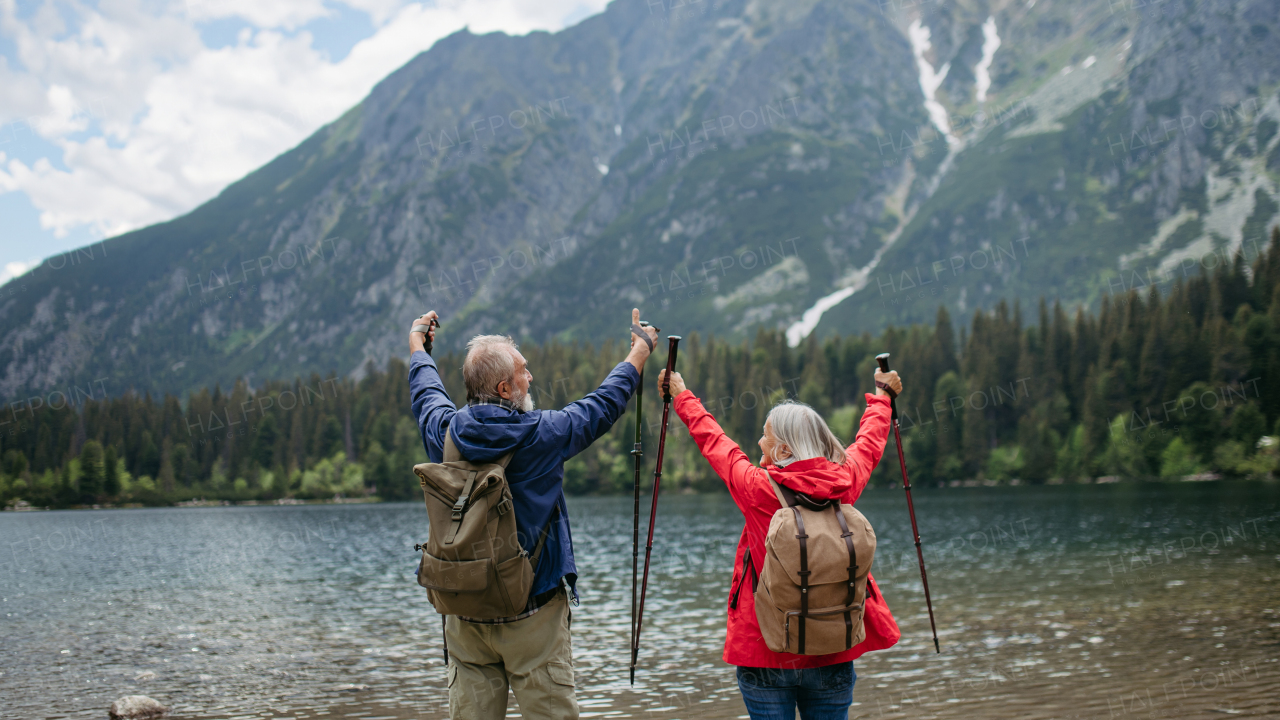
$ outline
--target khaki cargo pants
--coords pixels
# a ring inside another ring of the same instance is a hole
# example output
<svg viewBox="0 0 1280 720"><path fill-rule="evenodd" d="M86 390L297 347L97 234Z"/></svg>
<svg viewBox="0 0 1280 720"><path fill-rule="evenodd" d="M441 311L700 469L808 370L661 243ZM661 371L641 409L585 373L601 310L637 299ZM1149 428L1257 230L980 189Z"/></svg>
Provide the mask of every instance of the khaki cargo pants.
<svg viewBox="0 0 1280 720"><path fill-rule="evenodd" d="M449 705L451 720L502 720L507 714L508 687L514 692L522 717L558 720L579 718L579 709L575 698L570 631L571 614L567 594L562 591L532 616L506 624L483 624L464 621L455 616L447 616L445 630L450 658L448 669Z"/></svg>

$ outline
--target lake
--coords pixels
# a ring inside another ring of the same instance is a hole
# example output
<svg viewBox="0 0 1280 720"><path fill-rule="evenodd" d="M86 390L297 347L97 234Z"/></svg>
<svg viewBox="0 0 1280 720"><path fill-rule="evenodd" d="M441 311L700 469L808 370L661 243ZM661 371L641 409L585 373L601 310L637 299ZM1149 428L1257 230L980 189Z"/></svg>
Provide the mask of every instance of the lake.
<svg viewBox="0 0 1280 720"><path fill-rule="evenodd" d="M904 633L899 645L858 659L852 718L1157 718L1277 717L1280 705L1280 483L1204 483L917 489L915 498L943 654L934 654L902 489L870 489L858 504L880 537L873 572ZM411 545L426 538L422 504L227 507L0 513L0 610L3 614L0 690L6 718L104 718L110 702L125 694L149 694L187 718L445 718L447 711L439 618L414 580L417 556ZM573 610L574 654L583 718L745 718L732 669L720 660L731 565L742 518L727 495L667 495L660 504L640 666L634 688L628 685L631 536L631 498L570 498L570 515L580 571L581 606Z"/></svg>

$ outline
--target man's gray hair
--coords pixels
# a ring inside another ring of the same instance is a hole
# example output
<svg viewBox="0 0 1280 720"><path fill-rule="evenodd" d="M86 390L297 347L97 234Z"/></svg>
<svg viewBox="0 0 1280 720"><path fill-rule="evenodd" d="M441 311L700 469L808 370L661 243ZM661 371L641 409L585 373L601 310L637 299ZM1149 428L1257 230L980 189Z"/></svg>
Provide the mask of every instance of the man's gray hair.
<svg viewBox="0 0 1280 720"><path fill-rule="evenodd" d="M467 353L462 369L463 377L468 399L490 399L498 397L497 386L504 381L514 383L516 367L513 351L517 350L517 346L511 337L500 335L479 335L472 338L467 345Z"/></svg>
<svg viewBox="0 0 1280 720"><path fill-rule="evenodd" d="M773 407L766 420L770 425L773 433L778 442L787 446L791 452L791 456L783 459L771 458L777 467L784 467L793 462L820 457L824 457L834 463L843 464L845 457L845 451L840 441L831 431L825 421L816 411L806 404L788 400Z"/></svg>

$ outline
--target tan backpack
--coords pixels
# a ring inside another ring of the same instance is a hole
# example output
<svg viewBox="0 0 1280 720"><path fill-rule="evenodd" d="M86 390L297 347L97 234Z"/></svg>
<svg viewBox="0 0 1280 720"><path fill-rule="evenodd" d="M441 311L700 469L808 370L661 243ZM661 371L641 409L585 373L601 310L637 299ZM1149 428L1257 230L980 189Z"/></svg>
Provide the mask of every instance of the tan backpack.
<svg viewBox="0 0 1280 720"><path fill-rule="evenodd" d="M765 541L766 554L753 601L763 637L771 651L808 655L824 655L848 650L865 639L863 616L867 578L875 555L876 537L867 519L854 507L834 499L818 501L779 485L768 477L782 507L773 515Z"/></svg>
<svg viewBox="0 0 1280 720"><path fill-rule="evenodd" d="M414 472L419 477L429 518L429 538L426 544L415 546L423 551L418 571L418 583L427 589L430 601L439 613L479 619L499 619L519 615L527 605L535 570L551 524L541 532L532 557L519 545L513 501L504 471L514 452L502 456L496 463L474 464L463 460L447 429L442 463L415 464Z"/></svg>

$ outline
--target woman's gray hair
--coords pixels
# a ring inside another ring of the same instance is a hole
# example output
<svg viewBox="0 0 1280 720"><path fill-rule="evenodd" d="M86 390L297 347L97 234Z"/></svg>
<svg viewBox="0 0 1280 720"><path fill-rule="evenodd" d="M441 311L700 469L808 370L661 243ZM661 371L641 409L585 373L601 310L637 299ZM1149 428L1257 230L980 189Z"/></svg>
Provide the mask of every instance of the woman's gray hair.
<svg viewBox="0 0 1280 720"><path fill-rule="evenodd" d="M479 335L472 338L467 345L467 353L462 369L463 376L468 398L478 400L497 398L497 385L504 381L514 383L516 368L514 352L518 348L510 336L499 335Z"/></svg>
<svg viewBox="0 0 1280 720"><path fill-rule="evenodd" d="M787 400L773 407L766 420L779 444L785 445L791 450L791 456L783 459L771 458L775 466L784 467L792 462L822 457L841 465L845 460L845 451L840 441L831 431L823 418L811 407L803 403Z"/></svg>

